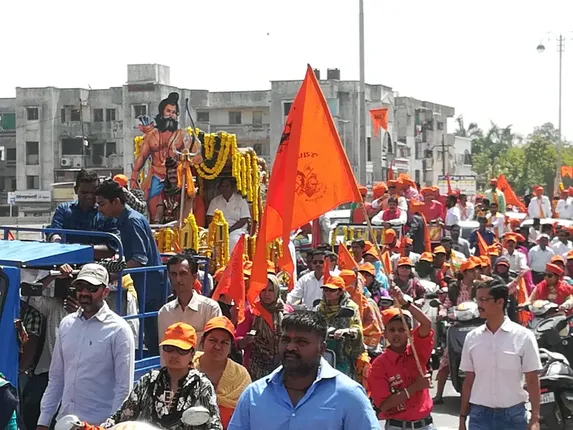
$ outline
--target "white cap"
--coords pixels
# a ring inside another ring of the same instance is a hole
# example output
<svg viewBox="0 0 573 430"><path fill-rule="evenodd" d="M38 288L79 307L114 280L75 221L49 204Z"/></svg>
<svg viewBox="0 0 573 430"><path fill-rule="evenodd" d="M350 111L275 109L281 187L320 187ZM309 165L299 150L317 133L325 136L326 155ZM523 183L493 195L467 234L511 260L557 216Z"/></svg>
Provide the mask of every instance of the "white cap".
<svg viewBox="0 0 573 430"><path fill-rule="evenodd" d="M106 268L99 264L94 263L90 263L83 266L80 271L76 279L72 282L72 286L79 281L84 281L89 283L95 286L103 285L107 287L109 283L109 276L108 272Z"/></svg>

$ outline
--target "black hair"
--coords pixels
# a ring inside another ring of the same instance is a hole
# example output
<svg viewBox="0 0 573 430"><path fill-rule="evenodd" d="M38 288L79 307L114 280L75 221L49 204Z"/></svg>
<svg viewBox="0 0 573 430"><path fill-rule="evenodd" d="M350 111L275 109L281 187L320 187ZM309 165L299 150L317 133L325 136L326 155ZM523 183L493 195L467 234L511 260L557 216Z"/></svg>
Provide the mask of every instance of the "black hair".
<svg viewBox="0 0 573 430"><path fill-rule="evenodd" d="M352 241L351 246L357 245L363 249L365 248L365 241L361 239L356 239Z"/></svg>
<svg viewBox="0 0 573 430"><path fill-rule="evenodd" d="M494 201L495 202L492 202L488 205L491 207L493 205L497 206L498 207L499 207L498 203Z"/></svg>
<svg viewBox="0 0 573 430"><path fill-rule="evenodd" d="M328 252L325 253L327 258L328 258L332 261L330 262L336 263L338 260L338 255L333 252L328 251Z"/></svg>
<svg viewBox="0 0 573 430"><path fill-rule="evenodd" d="M99 185L99 178L98 173L92 170L81 169L76 176L75 184L75 188L78 188L80 183L96 183L96 185Z"/></svg>
<svg viewBox="0 0 573 430"><path fill-rule="evenodd" d="M317 250L323 251L325 252L330 251L331 247L331 245L327 243L322 243L317 246Z"/></svg>
<svg viewBox="0 0 573 430"><path fill-rule="evenodd" d="M486 222L487 224L487 218L484 216L478 216L477 219L477 221L481 223L482 222Z"/></svg>
<svg viewBox="0 0 573 430"><path fill-rule="evenodd" d="M175 92L171 92L166 99L161 100L161 101L158 106L158 113L161 117L162 116L164 110L167 105L172 105L176 106L176 114L178 115L180 114L179 103L178 105L179 99L179 94Z"/></svg>
<svg viewBox="0 0 573 430"><path fill-rule="evenodd" d="M451 231L451 230L455 228L461 230L461 228L458 224L454 224L450 226L450 233Z"/></svg>
<svg viewBox="0 0 573 430"><path fill-rule="evenodd" d="M314 333L322 340L326 340L327 330L327 322L325 318L321 313L307 310L299 310L291 313L285 314L281 324L281 331L284 333L290 331L297 331Z"/></svg>
<svg viewBox="0 0 573 430"><path fill-rule="evenodd" d="M95 196L100 196L107 200L111 202L112 201L117 198L122 204L126 204L126 198L124 193L120 185L110 179L107 179L98 186L95 192Z"/></svg>
<svg viewBox="0 0 573 430"><path fill-rule="evenodd" d="M220 179L218 183L218 187L222 185L224 183L222 182L228 181L232 187L236 187L237 183L235 178L234 177L226 176L221 178Z"/></svg>
<svg viewBox="0 0 573 430"><path fill-rule="evenodd" d="M467 195L466 193L465 193L460 193L459 196L460 199L468 196Z"/></svg>
<svg viewBox="0 0 573 430"><path fill-rule="evenodd" d="M490 289L490 294L492 298L496 300L503 299L503 308L504 312L508 303L508 298L509 294L507 285L499 277L489 280L475 283L475 291L486 288Z"/></svg>
<svg viewBox="0 0 573 430"><path fill-rule="evenodd" d="M388 205L390 203L394 203L398 204L398 199L395 197L390 197L390 199L389 197L387 201Z"/></svg>
<svg viewBox="0 0 573 430"><path fill-rule="evenodd" d="M449 195L446 197L446 201L454 201L452 202L457 203L458 199L459 198L455 195Z"/></svg>
<svg viewBox="0 0 573 430"><path fill-rule="evenodd" d="M171 257L170 257L166 264L167 270L173 265L180 264L184 261L188 262L190 268L190 272L194 275L198 273L198 263L194 260L192 256L188 254L177 254Z"/></svg>
<svg viewBox="0 0 573 430"><path fill-rule="evenodd" d="M429 276L433 273L434 269L433 265L434 264L427 261L419 260L415 265L415 269L418 274L421 278L424 278Z"/></svg>
<svg viewBox="0 0 573 430"><path fill-rule="evenodd" d="M449 236L445 236L441 238L440 242L443 243L447 242L452 243L453 243L453 239Z"/></svg>
<svg viewBox="0 0 573 430"><path fill-rule="evenodd" d="M166 159L164 164L166 169L175 169L178 167L178 163L176 159L172 157L168 156Z"/></svg>
<svg viewBox="0 0 573 430"><path fill-rule="evenodd" d="M489 207L490 203L490 200L486 198L485 197L482 201L482 203L485 205L483 206Z"/></svg>
<svg viewBox="0 0 573 430"><path fill-rule="evenodd" d="M533 225L540 225L540 218L533 218L532 226Z"/></svg>
<svg viewBox="0 0 573 430"><path fill-rule="evenodd" d="M326 251L321 249L317 249L313 251L312 254L313 258L315 256L321 256L326 257Z"/></svg>

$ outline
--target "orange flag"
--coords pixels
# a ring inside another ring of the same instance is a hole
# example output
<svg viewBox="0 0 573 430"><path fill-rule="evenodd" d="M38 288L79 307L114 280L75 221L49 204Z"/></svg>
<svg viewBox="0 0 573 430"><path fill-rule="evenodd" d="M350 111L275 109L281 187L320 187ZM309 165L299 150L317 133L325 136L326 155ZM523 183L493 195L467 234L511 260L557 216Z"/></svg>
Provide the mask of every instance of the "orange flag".
<svg viewBox="0 0 573 430"><path fill-rule="evenodd" d="M387 180L394 180L394 172L392 163L391 161L388 169Z"/></svg>
<svg viewBox="0 0 573 430"><path fill-rule="evenodd" d="M429 228L425 217L421 212L420 214L422 217L424 224L424 247L426 252L430 252L432 251L430 234L429 232Z"/></svg>
<svg viewBox="0 0 573 430"><path fill-rule="evenodd" d="M562 166L561 169L561 177L570 176L568 177L573 178L573 166Z"/></svg>
<svg viewBox="0 0 573 430"><path fill-rule="evenodd" d="M502 174L498 177L497 188L504 193L505 200L506 206L511 205L518 208L520 212L527 213L527 209L524 204L519 200L511 186L504 175Z"/></svg>
<svg viewBox="0 0 573 430"><path fill-rule="evenodd" d="M358 268L358 265L346 246L340 242L338 250L338 266L340 270L353 270Z"/></svg>
<svg viewBox="0 0 573 430"><path fill-rule="evenodd" d="M377 136L380 128L387 130L388 128L388 108L382 108L370 110L370 114L373 128L374 136L375 137Z"/></svg>
<svg viewBox="0 0 573 430"><path fill-rule="evenodd" d="M478 230L476 233L478 241L478 247L480 255L480 256L489 255L488 249L488 245L487 244Z"/></svg>
<svg viewBox="0 0 573 430"><path fill-rule="evenodd" d="M382 263L386 275L392 273L392 267L390 254L390 250L384 250L386 251L382 251Z"/></svg>
<svg viewBox="0 0 573 430"><path fill-rule="evenodd" d="M449 174L446 175L447 187L447 194L448 196L453 195L453 190L451 186L451 182Z"/></svg>
<svg viewBox="0 0 573 430"><path fill-rule="evenodd" d="M230 260L223 273L215 291L212 297L216 302L221 295L225 294L232 298L238 310L238 324L245 320L245 284L243 272L243 257L245 245L245 235L242 235L231 253Z"/></svg>
<svg viewBox="0 0 573 430"><path fill-rule="evenodd" d="M309 65L303 82L290 109L278 148L269 182L266 203L258 235L249 290L247 296L250 303L256 304L260 291L267 285L266 270L266 243L282 236L284 250L278 266L292 274L294 267L288 248L290 232L344 203L362 201L358 187L341 142L327 104L314 73Z"/></svg>
<svg viewBox="0 0 573 430"><path fill-rule="evenodd" d="M331 276L330 271L331 273L330 264L330 260L327 255L325 257L323 269L323 284L325 284L329 281Z"/></svg>

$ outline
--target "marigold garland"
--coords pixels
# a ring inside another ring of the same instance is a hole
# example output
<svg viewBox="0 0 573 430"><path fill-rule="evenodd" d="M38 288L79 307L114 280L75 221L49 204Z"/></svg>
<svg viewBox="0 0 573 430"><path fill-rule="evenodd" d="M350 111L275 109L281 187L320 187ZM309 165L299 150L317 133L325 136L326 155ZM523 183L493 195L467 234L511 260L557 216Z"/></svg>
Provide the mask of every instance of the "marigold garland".
<svg viewBox="0 0 573 430"><path fill-rule="evenodd" d="M188 249L190 248L196 251L199 251L199 230L194 214L190 214L185 218L183 227L180 229L179 236L181 239L181 249Z"/></svg>
<svg viewBox="0 0 573 430"><path fill-rule="evenodd" d="M229 243L229 226L221 210L215 210L212 221L209 226L208 231L208 237L209 257L211 256L211 252L215 251L215 270L224 266L228 263L229 259L230 246Z"/></svg>

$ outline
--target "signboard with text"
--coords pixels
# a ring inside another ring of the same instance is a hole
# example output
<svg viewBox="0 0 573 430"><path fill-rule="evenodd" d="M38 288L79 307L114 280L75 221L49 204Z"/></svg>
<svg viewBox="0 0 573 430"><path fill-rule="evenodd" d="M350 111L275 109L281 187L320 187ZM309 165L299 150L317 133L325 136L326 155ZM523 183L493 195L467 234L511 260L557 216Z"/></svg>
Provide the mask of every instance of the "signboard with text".
<svg viewBox="0 0 573 430"><path fill-rule="evenodd" d="M477 187L476 182L476 176L472 175L450 175L450 181L451 189L455 191L459 190L460 193L472 196L476 194ZM441 194L446 195L448 191L448 188L446 176L440 175L438 178L438 185Z"/></svg>
<svg viewBox="0 0 573 430"><path fill-rule="evenodd" d="M52 201L51 191L29 190L24 191L17 191L13 192L14 198L14 203L48 203Z"/></svg>

